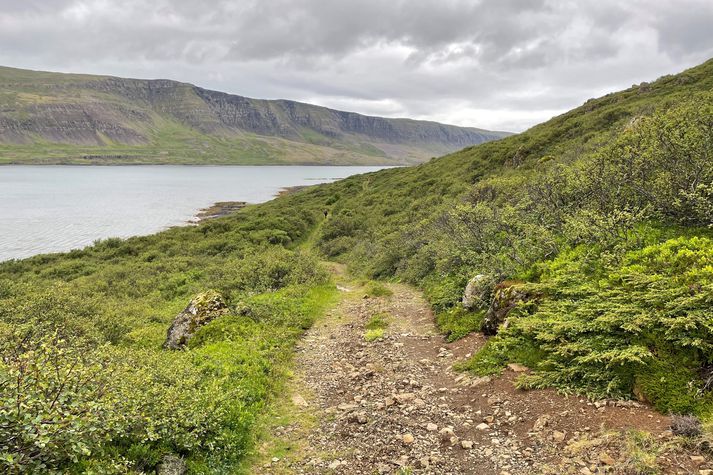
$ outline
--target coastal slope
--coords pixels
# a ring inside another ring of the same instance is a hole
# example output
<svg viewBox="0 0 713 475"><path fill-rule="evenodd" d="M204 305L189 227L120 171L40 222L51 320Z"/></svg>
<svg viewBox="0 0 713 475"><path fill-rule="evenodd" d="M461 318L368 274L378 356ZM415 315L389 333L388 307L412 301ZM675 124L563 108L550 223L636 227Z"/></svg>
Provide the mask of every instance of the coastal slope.
<svg viewBox="0 0 713 475"><path fill-rule="evenodd" d="M64 473L155 473L174 465L189 473L377 473L590 474L597 473L709 473L713 468L713 160L713 60L686 71L600 97L521 134L465 149L418 166L394 168L307 188L199 225L173 228L151 236L105 240L81 250L0 263L0 388L0 409L1 473L41 473L45 468Z"/></svg>
<svg viewBox="0 0 713 475"><path fill-rule="evenodd" d="M403 165L413 164L469 146L501 138L510 134L423 121L366 116L288 100L260 100L205 89L191 84L168 80L125 79L116 77L42 72L0 67L0 163L69 163L92 164L159 163L220 164L317 164Z"/></svg>

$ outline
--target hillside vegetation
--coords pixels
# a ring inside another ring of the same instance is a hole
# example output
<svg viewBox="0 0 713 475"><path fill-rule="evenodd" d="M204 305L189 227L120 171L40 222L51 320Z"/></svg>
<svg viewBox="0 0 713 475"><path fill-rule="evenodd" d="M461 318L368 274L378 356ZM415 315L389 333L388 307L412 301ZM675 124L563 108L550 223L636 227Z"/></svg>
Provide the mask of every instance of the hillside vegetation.
<svg viewBox="0 0 713 475"><path fill-rule="evenodd" d="M39 72L0 67L0 163L16 163L129 164L133 163L232 164L334 164L392 165L420 163L432 157L508 135L504 133L446 125L433 122L373 117L286 100L259 100L208 90L189 84L166 80L141 80L99 76Z"/></svg>
<svg viewBox="0 0 713 475"><path fill-rule="evenodd" d="M712 417L713 337L713 62L595 100L520 135L466 149L416 167L385 170L311 188L241 211L233 216L146 237L104 241L84 250L0 264L0 327L3 359L0 368L0 464L25 473L58 466L74 472L152 470L166 453L186 456L193 473L231 472L252 447L256 417L280 387L293 343L335 295L317 259L346 262L355 273L374 279L400 279L420 286L438 314L438 323L447 338L455 339L482 327L493 334L485 348L461 368L481 374L496 374L509 362L523 363L534 370L518 380L521 387L550 387L594 397L647 399L661 411ZM170 321L193 296L210 288L225 295L231 312L200 329L185 352L160 348ZM481 274L481 305L466 311L459 303L467 281ZM518 294L503 321L492 321L491 300Z"/></svg>

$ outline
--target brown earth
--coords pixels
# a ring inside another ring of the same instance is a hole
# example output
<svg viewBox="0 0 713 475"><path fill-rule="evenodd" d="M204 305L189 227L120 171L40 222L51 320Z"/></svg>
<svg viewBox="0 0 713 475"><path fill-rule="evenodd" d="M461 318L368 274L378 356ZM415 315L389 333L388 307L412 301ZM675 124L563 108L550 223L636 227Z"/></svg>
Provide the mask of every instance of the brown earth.
<svg viewBox="0 0 713 475"><path fill-rule="evenodd" d="M437 332L430 308L418 292L405 285L391 285L392 297L368 298L354 283L339 285L344 297L339 305L307 333L298 348L296 372L286 407L287 416L275 423L261 450L263 458L252 473L349 474L394 473L462 474L522 474L659 473L706 474L713 464L693 451L683 449L680 441L669 432L669 418L639 403L607 401L593 403L580 397L566 397L551 390L517 390L513 383L524 368L509 369L500 377L478 378L452 371L452 365L477 351L486 340L479 333L449 344ZM389 325L383 338L368 343L364 337L366 324L375 313L388 313Z"/></svg>

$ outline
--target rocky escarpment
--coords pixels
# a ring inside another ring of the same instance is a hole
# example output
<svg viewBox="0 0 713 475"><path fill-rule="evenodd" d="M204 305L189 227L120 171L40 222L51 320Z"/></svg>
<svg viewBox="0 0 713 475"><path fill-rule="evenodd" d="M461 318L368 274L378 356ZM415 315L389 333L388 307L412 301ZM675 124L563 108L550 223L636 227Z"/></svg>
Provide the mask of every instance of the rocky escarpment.
<svg viewBox="0 0 713 475"><path fill-rule="evenodd" d="M404 119L391 119L335 110L292 101L282 100L272 101L251 99L243 97L204 89L196 87L195 92L210 108L225 126L250 131L254 133L276 135L293 139L302 137L302 130L310 129L326 137L336 138L352 135L364 136L389 143L413 142L417 143L446 145L460 148L499 138L503 134L472 128L465 128L424 121L419 121Z"/></svg>
<svg viewBox="0 0 713 475"><path fill-rule="evenodd" d="M170 148L200 163L200 156L242 155L254 162L347 163L413 163L423 161L433 156L503 137L505 133L445 125L432 122L374 117L285 100L260 100L204 89L190 84L167 80L143 80L96 76L47 73L0 67L0 146L16 145L41 147L54 156L57 151L52 144L98 147L144 147L138 153L144 156L158 155L164 158ZM86 149L74 155L84 156Z"/></svg>
<svg viewBox="0 0 713 475"><path fill-rule="evenodd" d="M13 143L28 144L39 139L44 141L67 144L94 145L103 145L109 142L118 142L129 145L148 144L148 137L132 127L131 122L150 122L149 114L144 111L128 108L120 105L92 104L81 104L62 102L30 104L20 108L0 108L0 143Z"/></svg>

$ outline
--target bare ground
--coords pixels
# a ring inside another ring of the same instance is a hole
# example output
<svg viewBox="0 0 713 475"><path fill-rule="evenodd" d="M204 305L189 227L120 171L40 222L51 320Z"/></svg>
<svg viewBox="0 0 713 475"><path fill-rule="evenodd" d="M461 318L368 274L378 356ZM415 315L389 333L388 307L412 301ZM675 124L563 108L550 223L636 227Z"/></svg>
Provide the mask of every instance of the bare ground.
<svg viewBox="0 0 713 475"><path fill-rule="evenodd" d="M271 435L261 448L263 460L253 468L253 473L344 474L403 473L456 474L522 474L659 473L706 474L713 464L692 449L685 450L668 429L669 418L637 403L591 402L579 397L565 397L550 390L520 391L513 386L519 372L508 370L499 378L475 378L452 371L452 365L478 350L486 340L479 333L449 344L437 333L430 308L417 291L405 285L391 285L392 297L364 298L364 292L352 283L339 285L344 297L339 305L309 331L297 349L296 369L282 417L270 428ZM375 313L387 313L389 324L382 339L370 342L365 341L365 324Z"/></svg>

